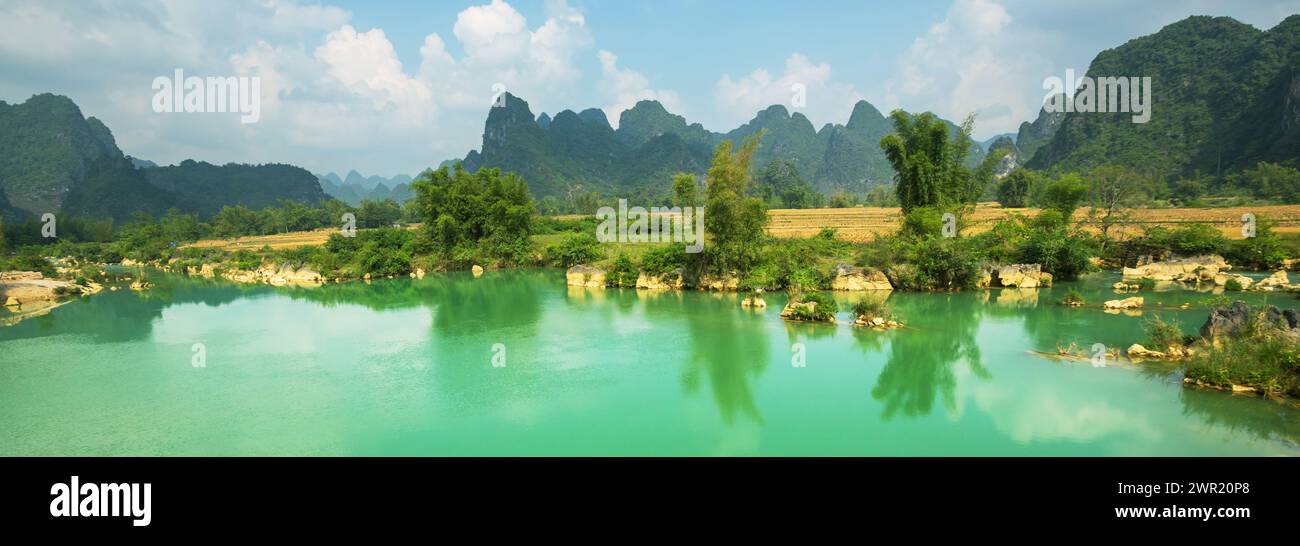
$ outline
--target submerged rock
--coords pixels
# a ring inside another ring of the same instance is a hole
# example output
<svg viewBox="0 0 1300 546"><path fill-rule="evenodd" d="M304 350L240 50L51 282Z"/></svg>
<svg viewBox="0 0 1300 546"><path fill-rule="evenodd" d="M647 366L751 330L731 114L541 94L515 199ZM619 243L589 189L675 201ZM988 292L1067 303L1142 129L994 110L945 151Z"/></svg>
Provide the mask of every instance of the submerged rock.
<svg viewBox="0 0 1300 546"><path fill-rule="evenodd" d="M881 330L895 329L904 327L902 323L882 317L876 317L864 315L859 315L854 322L854 325L868 327Z"/></svg>
<svg viewBox="0 0 1300 546"><path fill-rule="evenodd" d="M1225 286L1229 280L1235 280L1242 290L1249 289L1254 282L1254 280L1243 275L1235 274L1229 274L1221 273L1215 276L1214 281L1216 285Z"/></svg>
<svg viewBox="0 0 1300 546"><path fill-rule="evenodd" d="M795 316L796 310L801 310L808 316L814 316L818 303L814 301L800 302L792 300L783 308L779 316L782 318L794 320L804 320ZM829 314L823 322L835 322L835 318L833 314Z"/></svg>
<svg viewBox="0 0 1300 546"><path fill-rule="evenodd" d="M1127 348L1126 354L1131 358L1162 359L1167 357L1166 353L1145 348L1143 345L1136 343Z"/></svg>
<svg viewBox="0 0 1300 546"><path fill-rule="evenodd" d="M1278 270L1268 277L1259 281L1255 286L1256 289L1263 290L1272 290L1280 288L1286 288L1290 283L1286 271L1282 270Z"/></svg>
<svg viewBox="0 0 1300 546"><path fill-rule="evenodd" d="M1103 307L1106 309L1134 309L1141 308L1144 303L1144 298L1140 297L1132 297L1119 300L1109 300L1103 303Z"/></svg>
<svg viewBox="0 0 1300 546"><path fill-rule="evenodd" d="M593 288L603 288L606 284L606 274L605 270L592 266L584 264L578 264L568 269L566 273L566 281L567 285Z"/></svg>
<svg viewBox="0 0 1300 546"><path fill-rule="evenodd" d="M850 266L844 263L838 263L831 272L831 289L845 291L892 290L893 286L887 276L882 272L874 268Z"/></svg>

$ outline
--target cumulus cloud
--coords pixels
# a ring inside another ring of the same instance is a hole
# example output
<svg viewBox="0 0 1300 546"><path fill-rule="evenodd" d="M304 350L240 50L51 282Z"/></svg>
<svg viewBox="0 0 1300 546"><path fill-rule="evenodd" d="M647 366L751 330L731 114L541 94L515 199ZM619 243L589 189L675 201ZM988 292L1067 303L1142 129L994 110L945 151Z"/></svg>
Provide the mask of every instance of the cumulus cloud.
<svg viewBox="0 0 1300 546"><path fill-rule="evenodd" d="M0 97L17 102L34 93L51 91L71 96L87 114L103 118L127 153L167 163L191 157L210 161L287 162L322 171L351 168L382 174L408 173L476 148L495 83L534 103L534 109L568 107L582 74L574 60L592 41L584 15L561 1L550 2L544 19L535 26L505 0L495 0L461 10L446 35L430 29L419 50L419 65L405 66L384 29L355 27L348 11L333 6L288 0L236 0L235 5L163 0L147 5L116 0L52 5L35 0L18 0L0 5L0 16L13 30L0 35ZM235 116L154 114L149 107L152 79L180 68L192 76L258 76L261 80L262 119L256 124L241 125Z"/></svg>
<svg viewBox="0 0 1300 546"><path fill-rule="evenodd" d="M800 53L794 53L785 60L783 73L775 75L764 69L757 69L744 76L735 79L725 74L715 85L714 100L717 110L728 118L721 123L732 126L748 121L758 111L775 104L781 104L793 111L800 111L816 123L845 123L854 104L864 96L852 86L832 79L831 67L825 63L816 63ZM795 100L801 89L803 100Z"/></svg>
<svg viewBox="0 0 1300 546"><path fill-rule="evenodd" d="M618 56L608 51L602 50L597 54L601 67L601 77L598 83L598 89L601 94L610 104L603 109L611 123L616 129L622 112L633 107L638 101L651 100L659 101L668 111L683 116L681 100L676 92L669 90L652 89L648 78L642 74L633 70L618 67Z"/></svg>
<svg viewBox="0 0 1300 546"><path fill-rule="evenodd" d="M324 63L326 72L354 93L369 100L378 109L395 108L405 123L420 123L434 108L431 91L421 82L406 75L393 47L381 29L374 29L359 34L353 27L346 25L327 35L324 43L315 50L315 58Z"/></svg>
<svg viewBox="0 0 1300 546"><path fill-rule="evenodd" d="M1051 63L1033 45L1041 39L1031 31L1017 27L1011 13L995 0L956 0L948 11L944 20L933 25L912 43L899 60L899 74L887 82L884 102L887 109L898 107L915 110L932 110L943 117L958 120L971 113L977 114L977 131L982 134L1015 131L1021 121L1030 120L1037 114L1042 93L1036 84L1049 74Z"/></svg>

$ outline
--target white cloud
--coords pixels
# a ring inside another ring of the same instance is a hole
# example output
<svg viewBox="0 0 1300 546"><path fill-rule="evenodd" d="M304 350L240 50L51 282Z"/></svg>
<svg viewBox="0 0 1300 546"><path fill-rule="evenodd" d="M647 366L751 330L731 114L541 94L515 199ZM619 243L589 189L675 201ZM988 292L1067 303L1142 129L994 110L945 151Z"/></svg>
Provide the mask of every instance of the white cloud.
<svg viewBox="0 0 1300 546"><path fill-rule="evenodd" d="M35 0L0 3L0 17L13 29L0 35L0 97L18 102L37 92L68 94L88 114L103 118L127 153L169 164L189 157L216 162L288 162L318 171L354 168L379 174L410 173L477 147L494 84L501 83L511 92L532 102L534 109L570 107L582 74L573 59L592 43L585 16L560 0L548 3L545 19L534 27L507 2L496 0L461 10L446 35L430 29L419 50L419 66L404 66L384 29L352 26L349 12L334 6L288 0L239 0L234 5L168 0L143 5L119 0L51 5ZM244 75L261 77L262 119L256 124L242 125L235 116L154 114L149 107L152 78L171 74L177 67L194 76ZM449 45L442 36L451 36L460 46Z"/></svg>
<svg viewBox="0 0 1300 546"><path fill-rule="evenodd" d="M775 76L764 69L757 69L747 75L734 79L729 75L724 75L715 85L714 100L717 110L730 118L722 121L725 127L749 121L756 112L774 104L780 104L793 111L802 112L816 123L845 123L855 103L864 97L852 85L834 81L830 66L825 63L815 63L802 54L794 53L786 59L783 73ZM796 86L802 86L805 100L803 105L796 104Z"/></svg>
<svg viewBox="0 0 1300 546"><path fill-rule="evenodd" d="M434 108L431 92L423 83L406 75L392 45L380 29L359 33L352 27L346 25L326 36L324 43L315 50L315 58L324 63L327 73L357 95L369 99L377 110L395 108L399 114L398 120L404 123L424 123Z"/></svg>
<svg viewBox="0 0 1300 546"><path fill-rule="evenodd" d="M1051 64L1038 53L1039 35L1017 26L1008 10L995 0L956 0L942 21L931 26L925 34L914 41L899 60L899 74L885 83L885 109L901 107L911 110L931 110L945 118L959 120L972 112L977 114L976 128L979 134L1014 132L1020 123L1036 116L1042 93L1038 86Z"/></svg>
<svg viewBox="0 0 1300 546"><path fill-rule="evenodd" d="M530 40L530 36L525 19L518 11L502 0L492 0L491 4L471 7L459 12L452 34L460 41L471 60L488 64L502 64L518 58L527 51Z"/></svg>
<svg viewBox="0 0 1300 546"><path fill-rule="evenodd" d="M642 100L657 100L669 111L682 116L682 106L680 98L676 92L669 90L659 90L650 88L649 79L641 73L628 69L618 67L618 57L609 51L601 50L597 55L601 65L601 77L597 85L600 93L610 104L603 109L611 124L617 128L621 113Z"/></svg>

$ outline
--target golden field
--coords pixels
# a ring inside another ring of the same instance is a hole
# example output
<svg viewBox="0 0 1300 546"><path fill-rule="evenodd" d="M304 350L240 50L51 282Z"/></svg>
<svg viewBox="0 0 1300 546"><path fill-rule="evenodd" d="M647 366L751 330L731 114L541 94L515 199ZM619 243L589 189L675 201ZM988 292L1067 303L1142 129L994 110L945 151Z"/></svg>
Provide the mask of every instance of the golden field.
<svg viewBox="0 0 1300 546"><path fill-rule="evenodd" d="M770 218L769 233L778 237L805 237L813 235L823 228L833 228L841 238L856 242L869 241L875 234L892 233L898 229L901 213L899 208L855 207L836 209L777 209L769 211ZM1266 219L1276 222L1275 231L1279 233L1300 233L1300 205L1274 206L1230 207L1226 208L1132 209L1126 211L1131 222L1113 230L1129 234L1157 225L1169 227L1192 223L1210 224L1218 228L1229 238L1241 238L1242 214L1251 213L1261 220ZM996 222L1013 214L1036 216L1038 209L1018 208L1003 208L995 204L980 204L968 218L965 233L977 233L988 229ZM1089 209L1084 208L1075 212L1074 220L1088 225Z"/></svg>
<svg viewBox="0 0 1300 546"><path fill-rule="evenodd" d="M895 232L898 228L901 216L899 208L852 207L847 208L797 209L775 209L768 212L771 220L768 230L773 236L786 238L812 236L823 228L834 228L840 238L855 242L869 241L875 234ZM1241 238L1241 219L1243 214L1251 213L1261 220L1267 219L1276 223L1275 231L1284 234L1300 234L1300 205L1207 208L1132 209L1127 211L1130 222L1116 229L1121 234L1132 234L1154 225L1169 227L1192 223L1203 223L1215 226L1229 238ZM187 246L204 248L219 247L229 251L261 249L264 245L274 249L322 245L336 229L320 229L310 231L261 236L244 237L226 240L202 240ZM994 223L1013 214L1036 215L1039 209L1011 209L992 204L980 204L967 220L966 233L977 233L986 230ZM1074 219L1089 226L1089 209L1085 208L1075 212ZM559 218L574 219L581 215L564 215ZM553 242L548 239L539 243Z"/></svg>

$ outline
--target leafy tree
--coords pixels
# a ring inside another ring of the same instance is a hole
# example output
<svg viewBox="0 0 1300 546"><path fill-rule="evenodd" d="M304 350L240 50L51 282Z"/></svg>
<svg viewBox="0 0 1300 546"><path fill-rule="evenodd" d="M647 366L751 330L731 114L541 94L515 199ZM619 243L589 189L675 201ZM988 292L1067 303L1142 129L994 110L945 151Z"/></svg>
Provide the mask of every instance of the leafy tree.
<svg viewBox="0 0 1300 546"><path fill-rule="evenodd" d="M1048 211L1055 211L1061 216L1062 220L1068 222L1074 212L1078 207L1088 189L1082 178L1077 173L1070 173L1060 177L1044 187L1041 206Z"/></svg>
<svg viewBox="0 0 1300 546"><path fill-rule="evenodd" d="M739 150L734 150L731 141L724 141L715 148L712 164L706 175L706 214L704 220L706 231L712 238L712 243L703 255L707 255L714 271L720 273L735 271L746 272L759 259L759 243L764 237L764 229L768 221L765 204L759 199L747 196L751 180L750 160L763 135L761 131L746 140Z"/></svg>
<svg viewBox="0 0 1300 546"><path fill-rule="evenodd" d="M1002 206L1012 208L1026 207L1030 189L1035 179L1034 172L1022 168L1014 170L1005 176L999 183L997 187L997 200Z"/></svg>
<svg viewBox="0 0 1300 546"><path fill-rule="evenodd" d="M443 258L457 263L471 261L480 256L519 264L529 258L533 202L525 181L512 173L503 173L498 169L481 169L472 175L458 165L453 171L445 167L427 171L411 184L415 192L415 210L424 227L424 237Z"/></svg>
<svg viewBox="0 0 1300 546"><path fill-rule="evenodd" d="M391 199L386 199L381 201L363 200L357 214L358 227L366 228L389 227L402 220L402 208L397 202Z"/></svg>
<svg viewBox="0 0 1300 546"><path fill-rule="evenodd" d="M1102 249L1109 243L1111 229L1116 225L1129 219L1131 215L1127 210L1138 202L1143 192L1143 178L1134 170L1125 166L1112 165L1095 168L1091 174L1092 184L1088 192L1092 207L1090 214L1100 225Z"/></svg>
<svg viewBox="0 0 1300 546"><path fill-rule="evenodd" d="M856 205L856 198L847 192L842 188L836 190L834 194L830 197L829 206L832 208L848 208Z"/></svg>
<svg viewBox="0 0 1300 546"><path fill-rule="evenodd" d="M545 251L545 258L549 263L566 268L579 264L589 264L604 258L604 253L599 242L595 236L594 231L584 231L577 233L570 233L558 244L547 247Z"/></svg>
<svg viewBox="0 0 1300 546"><path fill-rule="evenodd" d="M1300 171L1283 165L1265 162L1259 162L1252 168L1235 175L1229 175L1230 184L1246 190L1258 198L1278 200L1289 203L1300 202Z"/></svg>
<svg viewBox="0 0 1300 546"><path fill-rule="evenodd" d="M880 145L895 171L896 191L903 211L922 206L944 206L953 204L974 202L983 191L972 182L973 177L964 164L971 147L969 136L974 117L968 117L961 126L957 138L951 139L947 125L929 112L913 117L899 109L890 114L896 132L881 139Z"/></svg>
<svg viewBox="0 0 1300 546"><path fill-rule="evenodd" d="M620 253L610 268L607 274L607 285L614 287L621 287L628 288L635 287L638 275L638 272L635 265L631 259L626 253Z"/></svg>
<svg viewBox="0 0 1300 546"><path fill-rule="evenodd" d="M688 173L679 173L674 176L672 181L673 199L673 204L682 207L698 205L698 200L697 181L695 175Z"/></svg>

